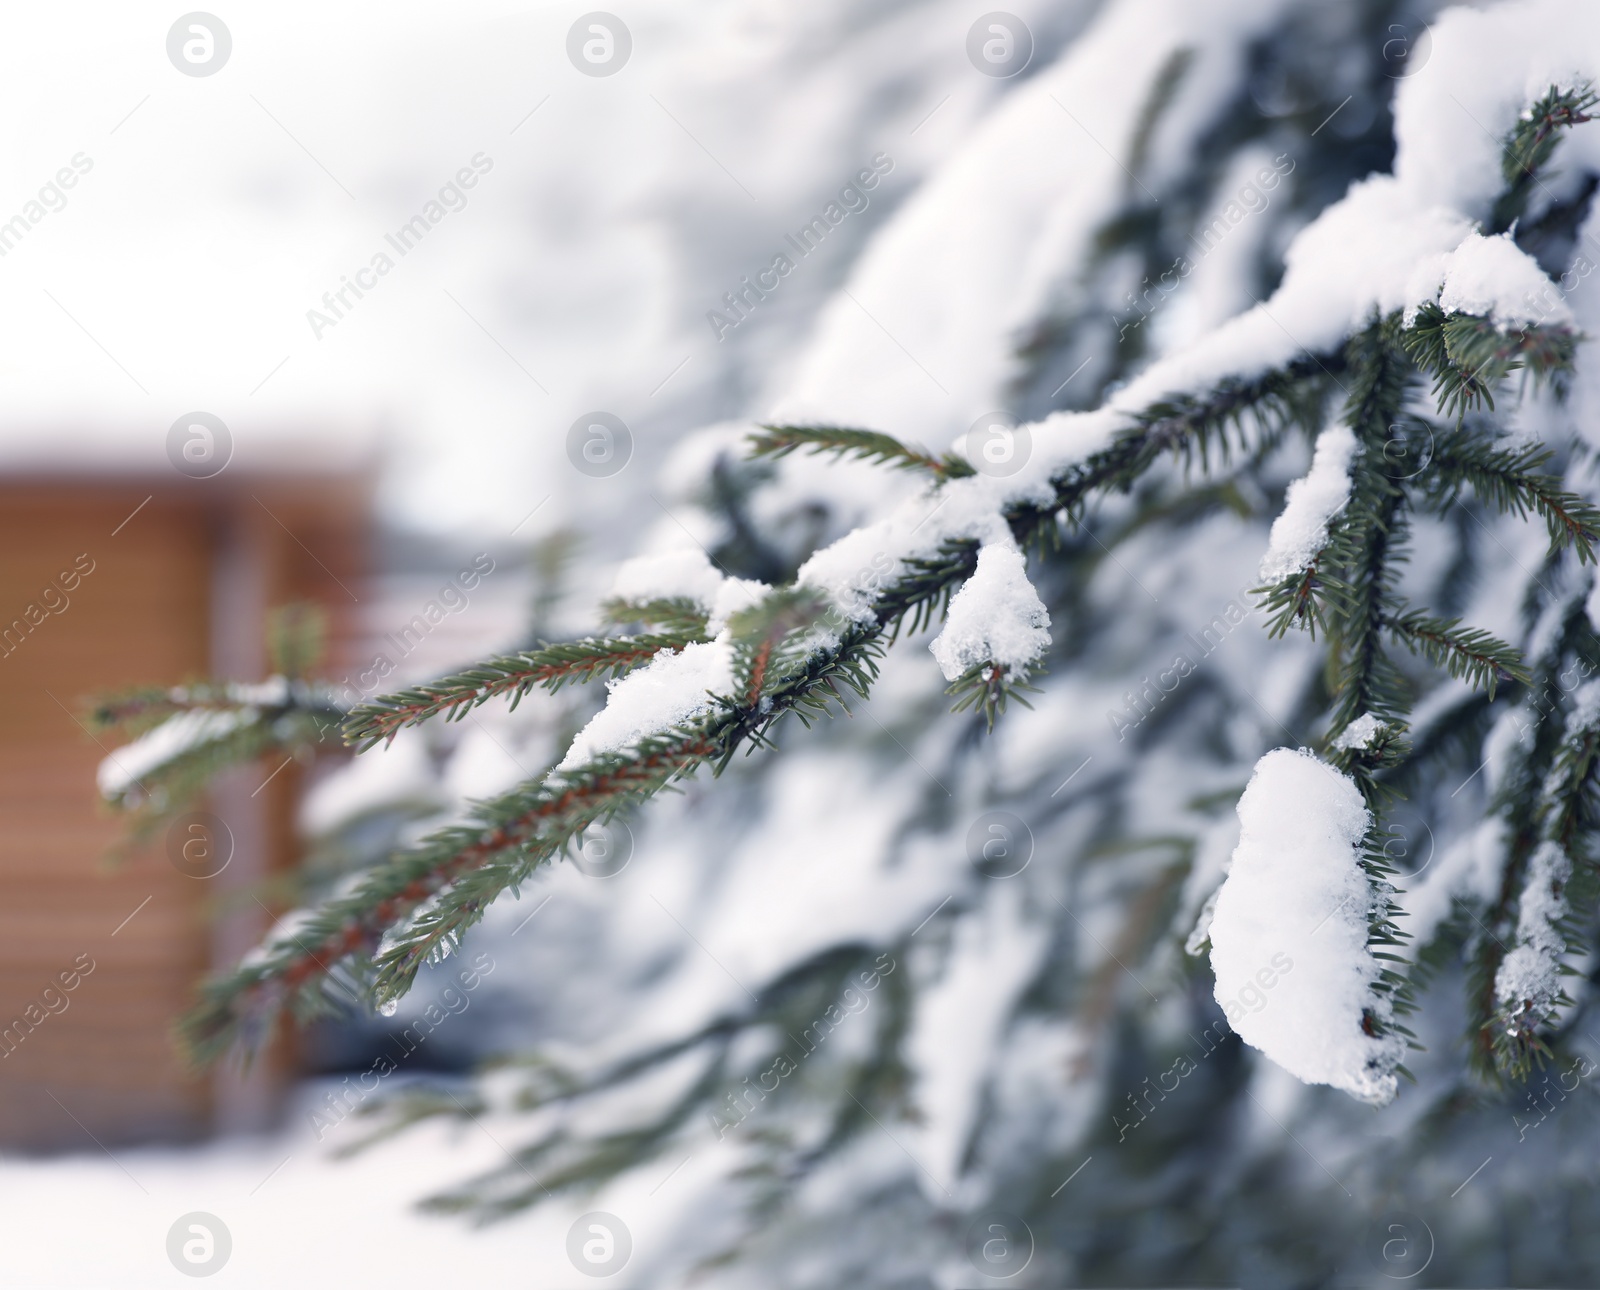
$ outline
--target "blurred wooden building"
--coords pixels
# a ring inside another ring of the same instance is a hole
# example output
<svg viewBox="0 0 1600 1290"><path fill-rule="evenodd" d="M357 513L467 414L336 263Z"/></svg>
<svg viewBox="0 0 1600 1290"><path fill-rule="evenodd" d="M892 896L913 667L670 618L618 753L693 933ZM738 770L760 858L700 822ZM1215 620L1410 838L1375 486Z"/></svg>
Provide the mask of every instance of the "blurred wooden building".
<svg viewBox="0 0 1600 1290"><path fill-rule="evenodd" d="M260 1126L270 1117L279 1078L268 1068L247 1080L229 1071L198 1078L182 1069L170 1032L202 971L237 960L269 922L248 889L290 856L296 768L237 771L209 806L231 826L234 850L227 868L209 881L187 877L169 862L164 838L114 870L103 861L125 826L98 802L95 770L107 751L81 723L86 695L130 685L176 683L206 675L257 681L266 673L264 617L271 606L298 600L316 601L331 613L333 665L347 664L367 556L370 478L365 469L231 467L208 478L192 478L163 461L135 469L26 463L0 467L0 1149L83 1148Z"/></svg>

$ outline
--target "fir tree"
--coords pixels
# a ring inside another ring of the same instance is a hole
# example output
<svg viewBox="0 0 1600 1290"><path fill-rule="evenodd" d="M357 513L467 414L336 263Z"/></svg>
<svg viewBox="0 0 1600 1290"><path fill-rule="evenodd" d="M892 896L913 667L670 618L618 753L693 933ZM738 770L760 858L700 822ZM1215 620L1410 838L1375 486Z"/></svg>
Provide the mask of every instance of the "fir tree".
<svg viewBox="0 0 1600 1290"><path fill-rule="evenodd" d="M499 897L521 894L593 830L627 818L643 829L663 792L727 775L758 795L776 778L742 756L890 740L901 865L961 847L978 807L1030 821L1035 864L1008 888L981 845L943 900L909 900L876 930L825 939L680 1033L570 1061L529 1060L520 1097L534 1134L506 1167L437 1195L433 1204L493 1218L615 1177L704 1134L738 1143L745 1238L699 1252L705 1273L755 1263L783 1284L883 1283L963 1265L959 1241L928 1238L940 1214L1021 1213L1039 1240L1039 1277L1317 1280L1353 1267L1364 1227L1407 1195L1427 1195L1541 1079L1582 1061L1600 855L1595 848L1600 639L1590 613L1600 512L1587 496L1588 446L1562 418L1585 358L1571 274L1590 193L1556 171L1597 100L1587 81L1548 85L1500 126L1492 165L1442 217L1405 173L1348 186L1384 147L1387 6L1334 23L1372 118L1353 138L1320 137L1343 83L1325 78L1328 16L1309 4L1224 38L1303 111L1217 111L1199 155L1251 159L1268 139L1304 167L1292 203L1321 217L1300 234L1274 292L1217 330L1163 353L1157 326L1091 308L1130 261L1156 277L1227 197L1228 165L1159 174L1149 155L1196 52L1180 48L1130 120L1123 192L1096 231L1093 257L1022 338L1011 388L1032 452L1014 475L989 472L973 441L941 453L879 430L775 423L751 430L743 460L723 459L706 493L728 536L704 560L646 561L634 573L660 596L606 604L615 633L542 644L368 703L343 705L290 664L268 690L153 692L104 707L136 731L202 711L231 717L141 768L140 809L174 810L222 763L319 741L332 714L355 748L599 677L615 684L557 765L366 868L239 967L207 982L183 1038L201 1060L358 997L384 1008L462 943ZM803 500L810 475L772 476L818 454L903 477L895 506L797 560L750 518L749 498L773 489ZM1258 951L1257 926L1305 912L1269 904L1251 821L1306 836L1305 870L1347 862L1354 904L1331 904L1300 962L1226 989L1232 962ZM1240 1038L1295 1074L1382 1105L1413 1066L1427 1110L1376 1147L1340 1092L1319 1092L1300 1122L1314 1133L1263 1153L1225 1127L1259 1107L1260 1070ZM926 1045L965 1026L992 1042L982 1081L919 1141L934 1163L849 1173L893 1129L909 1131L939 1067ZM1561 30L1550 5L1439 24L1432 79L1447 89L1473 73L1472 53L1525 23ZM540 1112L604 1099L685 1061L692 1076L616 1130L577 1131ZM872 717L881 676L931 668L907 648L930 634L956 715L930 716L919 699ZM1312 1004L1337 1060L1314 1071L1272 991ZM966 970L1006 979L960 1025L926 1029ZM1439 1219L1459 1243L1436 1267L1470 1268L1488 1254L1470 1219ZM861 1003L852 1049L766 1043L839 1025ZM1046 387L1114 331L1118 341L1065 401ZM1132 635L1172 665L1151 680L1109 661ZM822 1232L834 1251L819 1280L786 1264ZM800 1198L798 1180L830 1170L841 1202ZM461 1102L433 1097L396 1114L470 1114ZM1325 923L1347 948L1337 960L1310 945ZM1442 853L1417 872L1409 850L1425 833ZM1050 764L1018 765L1018 727ZM1220 584L1207 562L1237 568L1250 551L1243 582ZM1507 1212L1541 1193L1514 1174ZM1582 1269L1577 1252L1517 1266ZM1416 120L1441 96L1408 86ZM1217 595L1193 610L1186 582Z"/></svg>

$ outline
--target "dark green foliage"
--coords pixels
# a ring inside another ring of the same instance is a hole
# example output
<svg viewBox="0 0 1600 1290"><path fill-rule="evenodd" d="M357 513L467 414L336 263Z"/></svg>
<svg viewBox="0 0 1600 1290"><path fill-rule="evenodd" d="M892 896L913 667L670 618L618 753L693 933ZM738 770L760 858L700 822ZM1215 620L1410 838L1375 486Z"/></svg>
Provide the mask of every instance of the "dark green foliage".
<svg viewBox="0 0 1600 1290"><path fill-rule="evenodd" d="M490 698L509 697L512 709L535 687L558 692L565 684L622 675L666 650L676 649L704 636L672 634L606 638L587 638L491 658L473 667L430 683L388 695L353 708L342 727L345 741L363 750L393 737L401 729L441 715L446 720L461 720Z"/></svg>
<svg viewBox="0 0 1600 1290"><path fill-rule="evenodd" d="M1406 350L1421 369L1434 375L1434 393L1442 413L1458 419L1477 407L1494 408L1493 391L1512 371L1528 371L1535 389L1548 381L1561 391L1565 374L1570 370L1579 336L1564 326L1501 329L1492 320L1465 314L1446 314L1436 303L1424 304L1402 338Z"/></svg>
<svg viewBox="0 0 1600 1290"><path fill-rule="evenodd" d="M871 621L848 621L814 588L781 588L731 621L737 689L714 700L706 716L570 771L551 773L477 808L472 822L442 831L371 871L354 890L316 909L293 944L280 944L246 969L208 984L205 1005L189 1019L187 1034L197 1053L214 1056L238 1034L257 1032L283 1005L328 1007L340 982L381 1001L405 993L422 964L451 951L497 895L519 886L585 828L630 808L706 763L719 772L739 748L768 746L775 725L792 712L805 724L871 689L881 651L901 633L930 626L976 564L976 543L954 539L925 557L907 559L874 591ZM1329 630L1333 736L1366 712L1403 731L1410 690L1384 645L1386 633L1469 680L1516 675L1513 653L1485 635L1412 612L1394 592L1394 570L1403 553L1410 491L1379 469L1388 428L1399 416L1411 375L1396 318L1361 332L1342 358L1307 357L1250 382L1225 381L1208 396L1171 400L1146 410L1106 448L1062 472L1051 504L1020 503L1006 512L1013 534L1026 546L1052 541L1061 518L1073 522L1096 493L1126 490L1169 454L1201 471L1243 449L1259 451L1291 424L1316 425L1328 380L1348 379L1346 413L1367 448L1347 506L1318 564L1313 613ZM617 674L689 636L593 638L511 656L367 705L352 713L345 737L367 746L416 721L463 712L497 694L519 698L537 685L553 689L571 679ZM990 721L1027 680L979 667L952 686L958 711L974 707ZM1381 763L1353 755L1337 759L1377 804ZM613 606L610 613L642 620L664 612L649 606ZM674 604L664 611L687 624L693 611ZM1518 479L1505 485L1520 497L1533 485ZM1593 539L1582 515L1573 541ZM1378 917L1373 935L1389 936L1385 915Z"/></svg>
<svg viewBox="0 0 1600 1290"><path fill-rule="evenodd" d="M437 1212L467 1212L483 1223L510 1216L547 1197L598 1185L656 1152L693 1117L703 1117L722 1139L763 1144L774 1158L754 1168L771 1175L772 1201L849 1136L873 1125L862 1107L896 1102L902 1098L905 1075L898 1053L909 1019L909 992L896 950L888 954L848 944L828 950L794 966L741 1011L720 1014L689 1033L589 1071L573 1069L550 1054L530 1054L497 1066L520 1079L511 1101L515 1110L575 1106L649 1076L671 1061L692 1060L701 1064L682 1092L647 1122L626 1131L585 1136L558 1123L541 1137L513 1151L507 1163L429 1198L425 1206ZM795 1141L781 1120L767 1115L763 1104L776 1088L760 1086L764 1070L788 1099L826 1101L827 1129L806 1145ZM398 1094L384 1117L406 1123L429 1117L465 1118L483 1111L482 1103L465 1104L453 1091L423 1087ZM857 1064L835 1058L827 1035L839 1025L866 1030L871 1059ZM753 1065L735 1061L734 1041L763 1031L788 1041ZM837 1021L846 995L867 1003L862 1012Z"/></svg>
<svg viewBox="0 0 1600 1290"><path fill-rule="evenodd" d="M636 602L612 598L601 602L600 613L602 621L617 626L655 627L661 635L680 636L686 639L705 639L707 614L688 598L677 597Z"/></svg>
<svg viewBox="0 0 1600 1290"><path fill-rule="evenodd" d="M1596 640L1579 597L1570 597L1561 611L1562 628L1539 662L1521 717L1531 737L1523 742L1498 802L1511 830L1511 850L1499 899L1485 918L1488 944L1480 946L1481 968L1477 980L1481 1025L1480 1061L1503 1079L1521 1081L1552 1055L1544 1033L1571 1001L1563 992L1545 1008L1524 1000L1498 1001L1496 976L1507 953L1516 942L1514 914L1526 895L1531 857L1540 844L1557 845L1572 864L1572 875L1563 894L1568 907L1562 930L1570 951L1584 945L1590 935L1600 887L1600 855L1594 836L1600 817L1600 714L1593 695L1583 694L1582 679L1593 674Z"/></svg>
<svg viewBox="0 0 1600 1290"><path fill-rule="evenodd" d="M1016 675L1007 667L990 664L979 664L968 670L948 687L946 693L958 699L951 711L959 713L972 709L983 716L987 728L992 730L996 717L1004 713L1007 703L1014 700L1026 707L1032 707L1022 695L1028 692L1038 692L1038 687L1027 684L1025 675Z"/></svg>
<svg viewBox="0 0 1600 1290"><path fill-rule="evenodd" d="M1584 564L1595 559L1592 535L1600 529L1600 510L1578 495L1562 487L1560 478L1544 472L1554 453L1536 442L1501 448L1485 434L1460 428L1439 431L1432 449L1432 467L1427 479L1432 504L1441 511L1451 506L1468 487L1481 501L1501 512L1524 516L1534 512L1546 520L1553 548L1571 546Z"/></svg>
<svg viewBox="0 0 1600 1290"><path fill-rule="evenodd" d="M258 1043L286 1005L298 1016L313 1016L361 997L380 1003L406 993L423 963L446 956L501 892L514 891L589 825L605 821L690 772L719 751L714 722L647 737L623 753L603 753L570 773L554 773L473 808L469 822L444 829L366 873L354 889L322 904L297 926L294 936L203 987L201 1004L183 1020L182 1034L197 1060L215 1059L237 1039Z"/></svg>
<svg viewBox="0 0 1600 1290"><path fill-rule="evenodd" d="M749 436L752 458L780 459L798 450L804 450L812 455L829 453L836 459L846 456L875 463L926 471L941 479L966 477L976 473L966 460L949 453L936 457L922 449L908 446L889 435L877 431L827 426L765 426Z"/></svg>
<svg viewBox="0 0 1600 1290"><path fill-rule="evenodd" d="M1484 691L1493 700L1497 684L1506 681L1526 682L1529 677L1518 651L1479 629L1461 627L1458 619L1437 618L1423 611L1408 610L1398 615L1384 619L1384 626L1404 644L1456 678Z"/></svg>
<svg viewBox="0 0 1600 1290"><path fill-rule="evenodd" d="M1523 114L1503 150L1501 168L1506 187L1494 207L1493 232L1505 232L1523 214L1539 174L1549 162L1560 139L1560 131L1592 120L1588 111L1600 102L1600 95L1587 83L1568 89L1553 86Z"/></svg>

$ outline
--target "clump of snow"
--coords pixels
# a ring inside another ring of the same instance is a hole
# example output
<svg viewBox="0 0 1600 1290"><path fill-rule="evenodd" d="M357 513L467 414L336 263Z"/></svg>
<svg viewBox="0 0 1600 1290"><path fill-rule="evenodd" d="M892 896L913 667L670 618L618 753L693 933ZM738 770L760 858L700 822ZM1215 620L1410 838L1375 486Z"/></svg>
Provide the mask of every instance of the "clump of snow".
<svg viewBox="0 0 1600 1290"><path fill-rule="evenodd" d="M580 732L556 769L567 770L581 765L602 753L620 750L643 737L661 732L705 713L712 705L711 693L727 693L733 686L733 649L725 638L687 645L680 651L664 650L646 666L608 683L609 696L605 707Z"/></svg>
<svg viewBox="0 0 1600 1290"><path fill-rule="evenodd" d="M1263 582L1276 582L1303 572L1327 541L1330 523L1347 505L1352 487L1350 469L1360 449L1352 429L1342 424L1328 427L1319 434L1309 472L1290 486L1284 509L1272 526L1267 552L1259 569Z"/></svg>
<svg viewBox="0 0 1600 1290"><path fill-rule="evenodd" d="M1495 977L1496 1000L1503 1005L1521 1005L1535 1018L1547 1013L1561 992L1560 975L1561 958L1567 947L1558 927L1568 910L1564 890L1571 873L1571 862L1563 848L1550 840L1540 844L1530 858L1527 879L1520 903L1516 946L1506 955Z"/></svg>
<svg viewBox="0 0 1600 1290"><path fill-rule="evenodd" d="M1575 692L1572 711L1568 719L1567 728L1568 737L1584 733L1593 729L1600 724L1600 680L1586 682Z"/></svg>
<svg viewBox="0 0 1600 1290"><path fill-rule="evenodd" d="M1427 258L1415 271L1408 283L1405 322L1410 326L1420 305L1435 299L1445 312L1491 316L1501 328L1573 323L1572 312L1540 265L1517 246L1509 234L1487 237L1473 230L1452 252Z"/></svg>
<svg viewBox="0 0 1600 1290"><path fill-rule="evenodd" d="M103 799L115 800L123 796L145 776L195 748L223 738L256 721L259 714L251 710L229 711L197 709L175 714L139 738L109 754L98 766L97 784Z"/></svg>
<svg viewBox="0 0 1600 1290"><path fill-rule="evenodd" d="M1359 750L1369 748L1385 728L1385 723L1369 712L1352 721L1332 742L1332 747L1338 750Z"/></svg>
<svg viewBox="0 0 1600 1290"><path fill-rule="evenodd" d="M1565 724L1562 740L1569 750L1579 746L1585 737L1600 724L1600 680L1585 683L1573 694L1572 707ZM1547 802L1559 799L1569 788L1567 775L1560 758L1555 758L1547 769L1542 787L1542 796Z"/></svg>
<svg viewBox="0 0 1600 1290"><path fill-rule="evenodd" d="M708 633L714 636L725 630L729 619L738 613L757 604L771 589L769 585L757 580L730 577L723 580L717 591L710 609L707 627Z"/></svg>
<svg viewBox="0 0 1600 1290"><path fill-rule="evenodd" d="M944 629L929 646L947 680L953 681L978 664L992 663L1020 673L1050 648L1049 615L1027 577L1024 558L1018 549L990 544L980 549L976 569L952 599Z"/></svg>
<svg viewBox="0 0 1600 1290"><path fill-rule="evenodd" d="M1376 899L1359 859L1371 817L1353 781L1311 755L1280 748L1262 757L1237 807L1242 832L1210 926L1216 998L1241 1037L1305 1083L1332 1085L1363 1101L1381 1105L1393 1099L1403 1041L1393 1033L1380 1037L1366 1033L1364 1012L1383 1022L1391 1015L1387 999L1373 990L1381 970L1368 945L1368 920Z"/></svg>
<svg viewBox="0 0 1600 1290"><path fill-rule="evenodd" d="M724 577L711 563L705 552L698 547L691 547L627 560L618 569L611 591L613 597L632 602L685 597L707 610L712 607Z"/></svg>
<svg viewBox="0 0 1600 1290"><path fill-rule="evenodd" d="M290 701L291 687L288 677L281 675L273 675L257 683L235 682L228 684L227 691L228 698L236 703L265 707L284 705Z"/></svg>

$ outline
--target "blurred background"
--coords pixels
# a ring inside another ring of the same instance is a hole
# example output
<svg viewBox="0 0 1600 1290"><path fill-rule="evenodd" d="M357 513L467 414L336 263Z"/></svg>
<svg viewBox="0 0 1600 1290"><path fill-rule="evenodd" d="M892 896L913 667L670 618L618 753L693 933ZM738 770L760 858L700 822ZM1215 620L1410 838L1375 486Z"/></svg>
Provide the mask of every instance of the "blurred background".
<svg viewBox="0 0 1600 1290"><path fill-rule="evenodd" d="M170 1032L203 972L235 962L296 901L553 763L604 695L569 690L415 732L353 760L331 746L239 767L211 785L202 810L136 841L102 798L140 773L91 718L95 694L209 678L256 684L283 670L283 605L317 606L316 676L353 702L505 650L590 631L620 561L641 552L703 549L732 571L772 581L915 483L862 466L803 460L752 468L738 444L758 418L809 417L890 430L941 451L980 420L1091 406L1143 367L1271 291L1290 238L1354 180L1392 165L1394 89L1426 66L1435 5L1362 0L1019 0L1001 15L955 0L566 5L276 4L185 14L141 3L17 7L0 46L0 620L0 1173L8 1286L170 1285L169 1234L187 1214L221 1219L232 1246L216 1284L588 1284L569 1242L590 1210L623 1220L631 1253L612 1283L639 1286L1373 1284L1587 1284L1588 1138L1522 1147L1506 1107L1463 1100L1449 1033L1415 1064L1423 1086L1380 1114L1296 1082L1229 1038L1133 1140L1115 1118L1217 1015L1207 965L1183 945L1238 830L1230 808L1256 757L1301 716L1315 650L1244 628L1181 699L1127 739L1113 720L1145 673L1249 584L1281 490L1305 465L1291 446L1259 487L1141 526L1116 508L1041 574L1056 625L1055 681L992 737L948 706L922 639L894 652L864 719L788 734L778 754L687 785L502 905L391 1017L356 1008L277 1043L250 1068L187 1069ZM826 1047L754 1113L737 1099L790 1034L843 1007ZM1226 229L1170 301L1150 284L1221 215ZM1406 841L1422 867L1437 841L1420 815ZM1030 1257L974 1258L996 1229ZM1159 560L1174 530L1194 538L1188 557ZM1455 1195L1485 1154L1502 1165ZM984 849L999 818L1012 853Z"/></svg>

